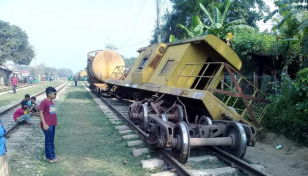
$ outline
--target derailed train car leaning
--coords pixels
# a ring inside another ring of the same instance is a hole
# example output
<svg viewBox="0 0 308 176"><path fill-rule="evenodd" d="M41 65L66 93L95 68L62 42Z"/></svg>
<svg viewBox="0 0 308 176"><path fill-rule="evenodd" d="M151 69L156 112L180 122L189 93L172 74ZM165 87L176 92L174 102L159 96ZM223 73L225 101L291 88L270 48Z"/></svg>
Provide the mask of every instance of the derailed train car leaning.
<svg viewBox="0 0 308 176"><path fill-rule="evenodd" d="M259 125L266 111L268 100L264 99L265 95L244 77L239 72L242 66L241 60L231 48L218 38L212 35L206 35L176 42L154 44L137 50L140 54L129 73L125 72L124 62L120 55L113 51L96 51L88 53L88 62L87 69L91 89L101 96L122 98L132 102L129 108L129 118L138 123L140 128L149 134L148 143L159 148L171 148L175 158L182 163L187 163L191 147L218 146L236 157L243 158L246 151L246 146L255 146L255 136Z"/></svg>

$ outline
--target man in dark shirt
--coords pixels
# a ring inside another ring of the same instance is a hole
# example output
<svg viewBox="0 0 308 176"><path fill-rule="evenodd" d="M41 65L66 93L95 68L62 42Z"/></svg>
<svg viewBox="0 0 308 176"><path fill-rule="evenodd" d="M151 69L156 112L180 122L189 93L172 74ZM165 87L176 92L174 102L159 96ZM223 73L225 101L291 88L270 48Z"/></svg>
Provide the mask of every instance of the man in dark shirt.
<svg viewBox="0 0 308 176"><path fill-rule="evenodd" d="M77 84L78 78L75 76L74 75L75 86L77 86Z"/></svg>

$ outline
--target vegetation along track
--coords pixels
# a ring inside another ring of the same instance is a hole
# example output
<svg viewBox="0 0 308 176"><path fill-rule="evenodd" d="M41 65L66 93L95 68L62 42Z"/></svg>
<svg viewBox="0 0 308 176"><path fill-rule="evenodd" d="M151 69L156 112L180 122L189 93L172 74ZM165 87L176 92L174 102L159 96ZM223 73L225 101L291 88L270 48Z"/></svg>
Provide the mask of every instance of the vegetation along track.
<svg viewBox="0 0 308 176"><path fill-rule="evenodd" d="M14 121L12 117L5 117L4 115L12 110L13 110L17 107L21 105L20 104L19 102L1 111L0 112L0 119L3 123L3 125L6 129L7 131L4 136L4 137L11 133L16 126L18 126L18 124ZM64 87L69 83L67 82L63 82L59 84L54 87L58 88L57 91L61 90ZM40 92L39 92L33 95L35 97L39 96L40 95L45 94L45 90Z"/></svg>
<svg viewBox="0 0 308 176"><path fill-rule="evenodd" d="M169 150L159 149L157 150L158 154L163 158L163 160L173 169L171 170L177 174L185 176L190 175L245 175L245 173L250 175L261 176L268 176L270 175L260 170L246 162L224 151L217 147L203 147L201 151L200 148L196 148L196 150L192 150L191 156L186 164L184 165L177 161L171 154ZM128 117L128 106L131 103L121 99L111 99L100 97L98 98L105 103L108 108L104 109L107 114L111 112L121 119L132 128L138 132L143 140L146 140L150 137L142 130L132 121ZM203 151L207 151L206 156L202 156L205 152ZM86 83L83 84L88 87ZM116 124L120 122L116 122Z"/></svg>

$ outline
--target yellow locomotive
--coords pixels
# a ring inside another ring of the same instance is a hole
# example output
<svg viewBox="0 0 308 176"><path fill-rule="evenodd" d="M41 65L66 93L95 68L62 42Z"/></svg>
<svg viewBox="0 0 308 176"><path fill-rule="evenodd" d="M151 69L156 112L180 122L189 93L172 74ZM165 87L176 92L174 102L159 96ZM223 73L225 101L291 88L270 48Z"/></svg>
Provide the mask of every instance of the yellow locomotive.
<svg viewBox="0 0 308 176"><path fill-rule="evenodd" d="M160 148L172 148L173 156L182 163L187 162L191 146L220 146L226 151L237 157L242 158L245 154L247 146L254 146L256 130L263 117L269 102L259 89L238 73L242 66L242 62L235 52L226 44L218 38L212 35L207 35L166 44L162 43L152 45L138 50L140 55L128 74L124 73L125 69L124 62L113 66L113 72L109 73L108 78L98 82L92 81L92 88L101 94L106 94L129 100L133 103L129 106L129 116L132 121L137 121L141 129L149 135L148 143ZM88 69L92 70L89 66L94 62L88 56Z"/></svg>

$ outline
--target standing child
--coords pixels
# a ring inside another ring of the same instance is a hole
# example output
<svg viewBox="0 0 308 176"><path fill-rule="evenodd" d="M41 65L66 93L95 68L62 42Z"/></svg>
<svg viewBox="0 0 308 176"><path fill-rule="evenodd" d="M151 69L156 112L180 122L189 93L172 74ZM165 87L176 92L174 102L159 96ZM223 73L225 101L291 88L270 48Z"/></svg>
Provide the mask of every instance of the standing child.
<svg viewBox="0 0 308 176"><path fill-rule="evenodd" d="M57 163L62 161L60 157L56 157L55 153L54 142L55 132L55 128L57 124L57 120L56 109L54 104L52 100L56 98L56 89L52 87L47 87L45 93L46 91L47 98L42 101L40 105L40 111L41 127L44 133L45 137L45 156L47 159L49 163Z"/></svg>

